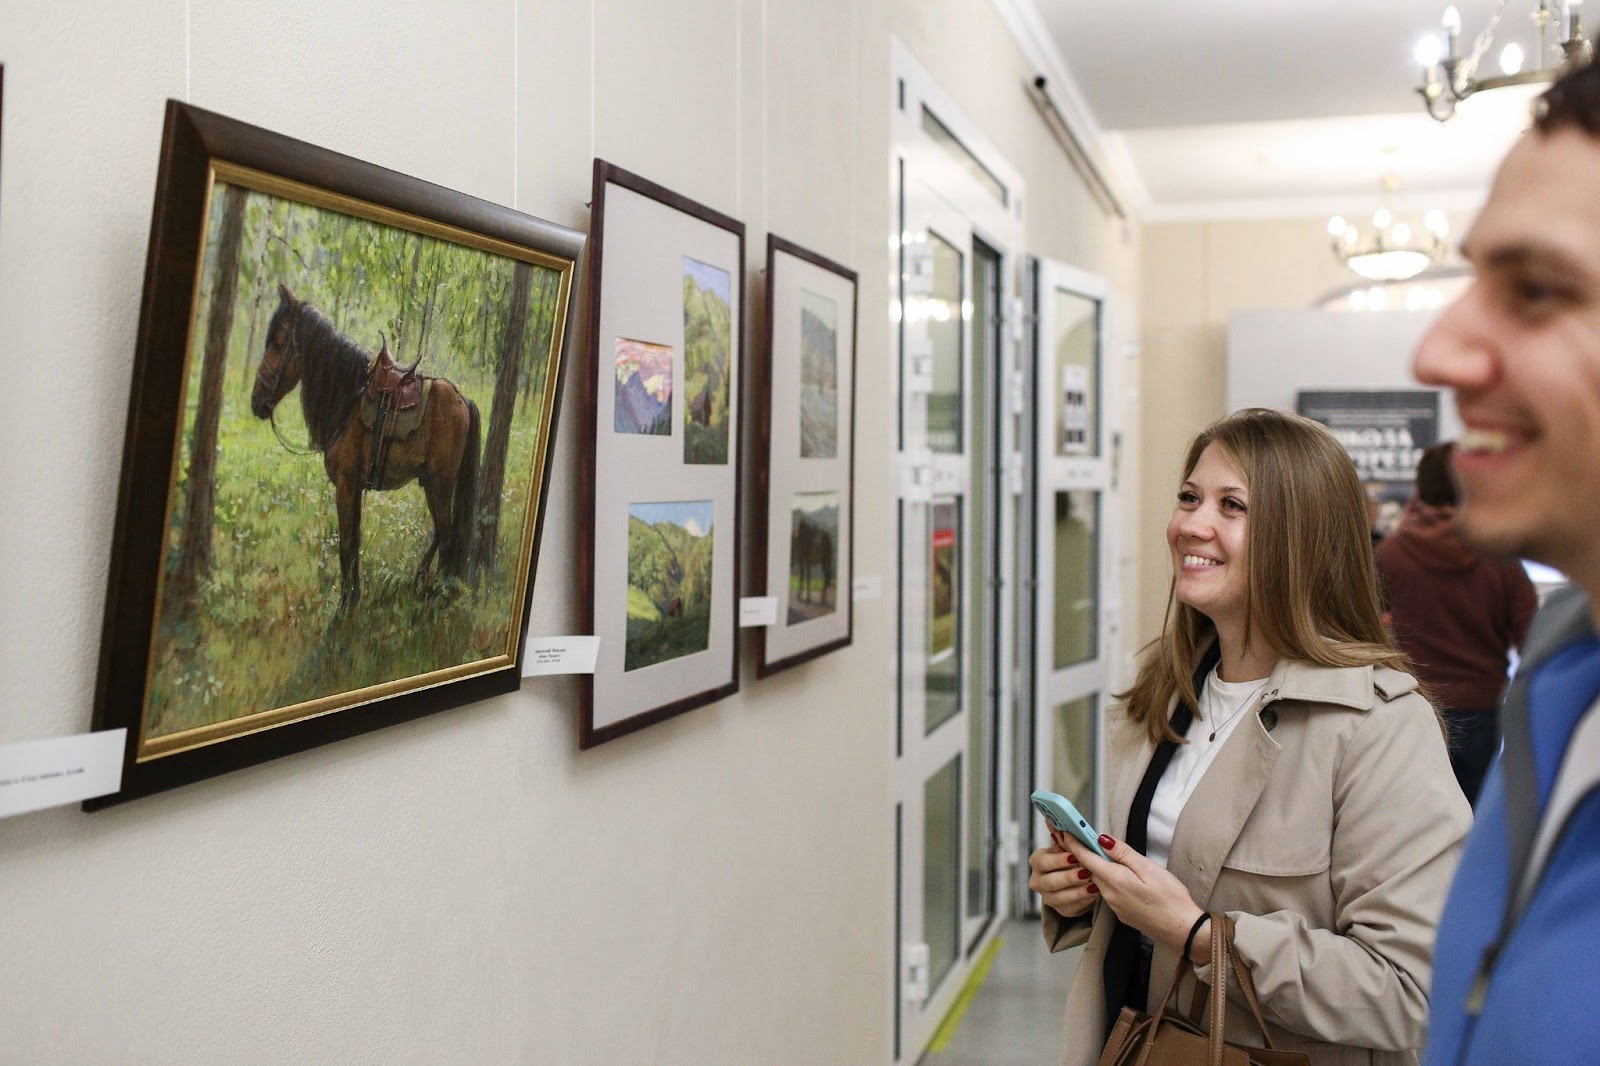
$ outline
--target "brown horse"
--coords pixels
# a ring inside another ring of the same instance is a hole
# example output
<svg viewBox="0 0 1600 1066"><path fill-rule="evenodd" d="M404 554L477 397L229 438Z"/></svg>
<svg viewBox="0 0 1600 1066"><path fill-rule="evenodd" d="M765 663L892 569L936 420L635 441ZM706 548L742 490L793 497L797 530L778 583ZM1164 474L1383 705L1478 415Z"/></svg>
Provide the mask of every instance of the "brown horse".
<svg viewBox="0 0 1600 1066"><path fill-rule="evenodd" d="M834 580L834 539L826 528L802 517L793 527L791 541L791 575L798 583L796 598L799 602L832 606L832 587Z"/></svg>
<svg viewBox="0 0 1600 1066"><path fill-rule="evenodd" d="M356 606L361 596L360 561L362 496L372 441L359 416L360 397L370 374L372 356L338 331L323 314L279 284L280 302L270 321L251 397L251 410L258 418L269 419L282 398L300 384L303 413L313 448L322 453L325 469L335 489L340 542L341 614ZM377 490L395 490L415 480L423 489L434 527L433 537L416 569L416 580L421 584L436 553L443 576L466 579L477 492L480 424L478 408L447 380L435 378L420 426L408 438L391 442Z"/></svg>

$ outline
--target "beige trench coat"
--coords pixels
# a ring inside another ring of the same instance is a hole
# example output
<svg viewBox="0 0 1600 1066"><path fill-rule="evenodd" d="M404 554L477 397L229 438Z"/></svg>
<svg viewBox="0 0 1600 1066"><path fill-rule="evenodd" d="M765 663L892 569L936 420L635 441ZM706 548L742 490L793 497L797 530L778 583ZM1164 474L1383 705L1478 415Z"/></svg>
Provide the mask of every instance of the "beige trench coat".
<svg viewBox="0 0 1600 1066"><path fill-rule="evenodd" d="M1435 927L1472 815L1452 773L1438 721L1410 675L1384 668L1329 668L1280 661L1247 718L1234 730L1188 801L1176 823L1168 868L1206 910L1227 912L1237 921L1237 951L1249 966L1275 1046L1307 1052L1313 1064L1414 1064L1425 1037ZM1046 906L1042 930L1052 952L1087 943L1067 999L1062 1066L1094 1066L1104 1041L1102 962L1114 923L1103 901L1091 913L1069 921ZM1109 815L1101 830L1122 839L1131 802L1155 746L1123 714L1114 711L1108 731ZM1236 990L1230 993L1227 1039L1259 1046L1260 1034ZM1156 945L1148 1001L1152 1011L1178 965L1176 950ZM1197 977L1188 965L1178 1001L1187 1009Z"/></svg>

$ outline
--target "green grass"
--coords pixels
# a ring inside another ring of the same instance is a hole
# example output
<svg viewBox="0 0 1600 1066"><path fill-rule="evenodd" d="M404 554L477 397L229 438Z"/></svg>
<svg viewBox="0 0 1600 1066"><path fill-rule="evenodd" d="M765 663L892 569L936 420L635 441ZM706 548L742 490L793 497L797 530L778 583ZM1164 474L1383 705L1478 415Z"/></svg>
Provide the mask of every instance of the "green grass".
<svg viewBox="0 0 1600 1066"><path fill-rule="evenodd" d="M705 650L709 645L710 602L702 601L688 606L681 617L650 620L630 616L627 623L624 670L633 670Z"/></svg>
<svg viewBox="0 0 1600 1066"><path fill-rule="evenodd" d="M473 588L434 580L419 590L413 574L433 531L420 486L364 494L362 558L363 600L347 617L339 618L340 579L334 493L320 454L292 455L278 443L269 424L249 414L247 393L230 377L219 430L212 571L193 603L159 620L147 724L148 736L159 736L487 658L505 651L519 615L514 586L536 438L536 408L513 420L496 557ZM279 405L278 424L290 442L306 441L297 391ZM186 486L180 478L179 497L168 530L168 577L175 564ZM476 401L486 421L492 381L454 379ZM191 384L184 448L189 449L198 381Z"/></svg>
<svg viewBox="0 0 1600 1066"><path fill-rule="evenodd" d="M628 593L627 615L630 620L637 619L644 621L653 622L660 619L661 614L645 591L634 586L629 586Z"/></svg>

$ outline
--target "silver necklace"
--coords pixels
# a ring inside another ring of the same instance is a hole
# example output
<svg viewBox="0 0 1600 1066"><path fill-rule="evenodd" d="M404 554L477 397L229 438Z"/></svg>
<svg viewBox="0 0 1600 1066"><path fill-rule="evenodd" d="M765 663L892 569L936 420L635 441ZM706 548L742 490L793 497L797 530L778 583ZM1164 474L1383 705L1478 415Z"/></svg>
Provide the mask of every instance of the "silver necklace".
<svg viewBox="0 0 1600 1066"><path fill-rule="evenodd" d="M1214 743L1218 733L1236 718L1253 703L1271 680L1270 674L1266 679L1242 701L1238 708L1224 721L1214 726L1209 735L1208 743ZM1214 669L1208 680L1219 680Z"/></svg>

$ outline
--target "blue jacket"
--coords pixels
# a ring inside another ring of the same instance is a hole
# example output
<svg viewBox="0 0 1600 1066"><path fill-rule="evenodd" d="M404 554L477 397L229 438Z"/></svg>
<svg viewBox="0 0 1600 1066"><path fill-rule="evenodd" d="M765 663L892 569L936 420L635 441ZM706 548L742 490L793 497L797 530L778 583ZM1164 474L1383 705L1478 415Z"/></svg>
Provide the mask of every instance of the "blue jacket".
<svg viewBox="0 0 1600 1066"><path fill-rule="evenodd" d="M1595 640L1588 599L1574 588L1556 593L1532 625L1522 666L1502 708L1505 748L1491 771L1437 932L1425 1066L1516 1066L1520 1064L1600 1064L1600 702L1574 706L1571 714L1547 713L1560 702L1549 695L1581 674L1581 684L1595 683Z"/></svg>

